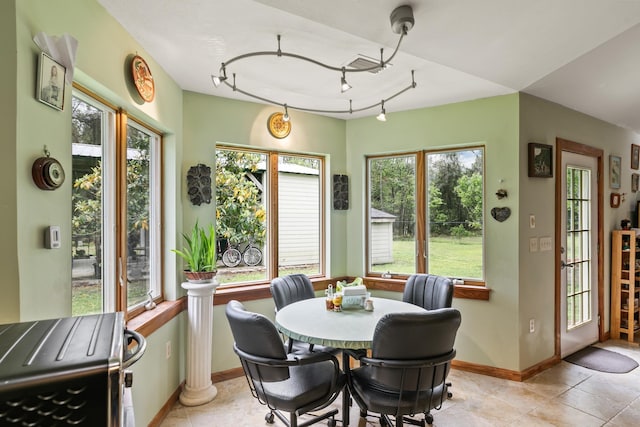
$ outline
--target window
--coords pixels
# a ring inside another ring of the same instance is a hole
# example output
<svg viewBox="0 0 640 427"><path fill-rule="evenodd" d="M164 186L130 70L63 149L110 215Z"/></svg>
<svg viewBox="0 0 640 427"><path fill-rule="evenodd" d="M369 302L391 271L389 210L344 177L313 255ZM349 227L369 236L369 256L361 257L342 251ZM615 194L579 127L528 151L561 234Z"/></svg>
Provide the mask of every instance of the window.
<svg viewBox="0 0 640 427"><path fill-rule="evenodd" d="M368 190L367 239L367 256L368 274L405 276L424 272L462 279L469 283L484 281L483 254L483 175L484 163L483 148L466 148L452 151L424 152L385 156L372 156L367 159Z"/></svg>
<svg viewBox="0 0 640 427"><path fill-rule="evenodd" d="M155 299L161 298L160 197L161 186L160 157L161 137L154 131L127 117L126 113L119 111L79 91L74 91L72 102L72 313L76 315L113 311L126 311L130 317L139 311L150 296Z"/></svg>
<svg viewBox="0 0 640 427"><path fill-rule="evenodd" d="M323 193L324 163L321 157L298 154L248 150L219 146L216 151L216 230L218 253L218 280L223 284L254 282L269 282L273 277L297 273L303 273L313 277L325 275L324 260L324 198Z"/></svg>

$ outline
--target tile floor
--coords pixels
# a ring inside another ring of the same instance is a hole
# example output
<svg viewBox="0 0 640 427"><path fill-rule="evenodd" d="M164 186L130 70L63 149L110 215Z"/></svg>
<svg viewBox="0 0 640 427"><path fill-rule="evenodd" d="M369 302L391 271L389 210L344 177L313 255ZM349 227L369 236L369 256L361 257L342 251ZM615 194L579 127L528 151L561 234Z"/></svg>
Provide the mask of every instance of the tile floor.
<svg viewBox="0 0 640 427"><path fill-rule="evenodd" d="M581 427L600 426L640 426L640 366L627 374L608 374L590 370L563 361L557 365L524 382L514 382L452 369L449 378L452 382L453 398L447 401L440 411L434 411L434 427L458 426L463 427L486 426L577 426ZM177 402L160 427L194 427L198 426L219 427L227 426L242 427L271 426L263 420L267 410L251 397L245 378L241 377L216 384L218 395L211 403L196 407L186 407ZM609 341L598 346L625 354L640 362L640 348L618 341ZM351 409L350 425L356 427L373 427L381 425L372 417L360 421L357 406ZM332 406L339 407L340 397ZM275 426L280 427L284 425L276 420ZM317 426L327 426L323 421Z"/></svg>

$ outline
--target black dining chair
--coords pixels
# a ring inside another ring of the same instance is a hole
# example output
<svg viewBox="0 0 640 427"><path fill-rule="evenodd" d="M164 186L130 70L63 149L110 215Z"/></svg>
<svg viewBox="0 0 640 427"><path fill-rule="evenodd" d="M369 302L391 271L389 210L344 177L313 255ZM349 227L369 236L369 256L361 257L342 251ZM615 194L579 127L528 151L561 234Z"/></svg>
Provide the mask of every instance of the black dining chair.
<svg viewBox="0 0 640 427"><path fill-rule="evenodd" d="M432 409L440 409L442 404L446 400L448 386L446 381L452 361L456 354L454 347L457 331L461 323L461 316L459 310L452 308L445 308L418 313L394 313L383 316L376 325L370 358L356 352L351 355L360 361L360 367L353 369L346 365L349 390L360 408L361 418L366 418L369 412L380 414L380 425L402 427L406 422L423 426L433 423ZM424 420L409 419L404 416L414 416L424 414Z"/></svg>
<svg viewBox="0 0 640 427"><path fill-rule="evenodd" d="M263 315L247 311L240 301L232 300L227 304L226 313L234 339L234 350L240 359L245 375L253 396L270 409L264 419L269 423L273 423L276 416L287 426L294 427L310 425L326 419L330 427L335 427L336 423L335 416L339 410L331 410L321 414L313 414L311 419L298 424L298 417L309 412L322 410L332 403L345 385L346 378L340 369L336 357L327 352L310 352L298 354L288 354L273 323ZM282 412L289 413L288 419Z"/></svg>
<svg viewBox="0 0 640 427"><path fill-rule="evenodd" d="M285 306L303 300L315 298L315 293L313 285L308 277L304 274L293 274L273 279L270 285L270 289L275 305L276 313ZM320 351L329 352L333 354L339 353L339 351L331 347L298 342L292 339L288 339L286 344L289 352Z"/></svg>
<svg viewBox="0 0 640 427"><path fill-rule="evenodd" d="M415 274L408 277L405 285L402 300L424 308L429 310L452 307L452 303L454 287L452 280L447 277L429 274Z"/></svg>

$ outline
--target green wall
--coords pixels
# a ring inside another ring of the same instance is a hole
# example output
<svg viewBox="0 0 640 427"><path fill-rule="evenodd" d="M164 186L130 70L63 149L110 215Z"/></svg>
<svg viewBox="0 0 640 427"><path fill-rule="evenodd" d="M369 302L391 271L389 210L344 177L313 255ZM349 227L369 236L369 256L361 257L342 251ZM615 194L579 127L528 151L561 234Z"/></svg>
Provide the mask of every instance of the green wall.
<svg viewBox="0 0 640 427"><path fill-rule="evenodd" d="M492 290L490 301L454 299L454 304L462 313L462 323L456 342L458 360L489 366L519 370L519 348L512 343L518 342L518 224L519 220L518 165L514 160L518 158L518 95L514 94L437 107L387 114L387 122L378 122L373 117L347 121L347 168L351 177L352 205L348 220L348 262L351 268L350 274L358 275L364 273L364 229L366 186L365 156L369 154L394 153L426 149L446 149L481 144L485 146L485 283ZM508 221L499 223L490 216L490 209L497 206L508 206L512 212ZM499 201L494 194L501 187L508 191L509 197Z"/></svg>
<svg viewBox="0 0 640 427"><path fill-rule="evenodd" d="M66 86L64 112L57 111L39 102L35 97L39 49L31 39L40 31L56 36L68 33L78 40L75 80L106 100L125 109L130 115L141 119L164 133L164 186L165 244L173 248L179 231L176 225L182 211L179 189L182 151L182 91L162 69L96 1L54 0L4 0L0 5L2 27L2 52L6 54L1 68L3 77L0 90L6 99L15 99L15 108L2 115L4 139L1 174L8 175L3 184L1 217L3 226L1 253L3 266L8 263L0 283L0 319L3 323L66 316L71 315L71 289L69 285L71 274L71 178L71 86ZM181 341L184 329L181 314L149 337L147 354L135 365L134 400L136 404L136 420L138 425L148 424L184 378L184 345ZM31 166L34 160L42 155L45 144L53 157L57 158L67 172L67 181L56 191L42 191L35 186L31 177ZM145 57L153 73L157 94L153 103L141 104L127 79L127 58L136 52ZM164 293L170 298L183 295L178 283L175 258L166 252ZM61 225L62 249L49 250L43 248L43 229L49 225ZM171 340L175 352L168 361L165 357L165 344Z"/></svg>
<svg viewBox="0 0 640 427"><path fill-rule="evenodd" d="M524 369L554 355L555 337L554 312L555 308L554 251L529 253L528 242L531 237L551 236L555 240L555 177L551 179L527 178L527 143L534 142L549 144L555 147L557 137L598 148L604 150L604 243L604 314L603 319L605 331L609 331L610 317L610 231L619 227L621 219L632 217L638 195L631 192L630 152L632 143L638 144L639 136L633 132L533 96L520 94L520 148L519 152L520 180L519 193L527 196L520 198L521 221L517 238L520 242L518 249L520 270L518 280L520 291L517 320L521 353L519 365ZM609 173L608 159L611 154L622 156L622 187L619 191L626 194L626 199L617 210L610 207L608 201L610 190L608 185ZM536 215L536 229L530 229L528 219L530 213ZM536 319L536 332L529 334L529 319Z"/></svg>
<svg viewBox="0 0 640 427"><path fill-rule="evenodd" d="M19 317L19 310L20 292L19 287L12 285L18 282L18 272L19 266L17 248L18 231L16 226L17 222L17 164L16 160L17 140L17 112L16 108L18 96L17 92L16 47L16 10L14 1L1 1L0 6L0 50L3 54L4 58L0 67L0 99L6 100L0 105L0 132L2 143L2 156L0 156L0 234L0 268L4 272L0 276L0 290L2 294L0 301L0 323L9 322Z"/></svg>

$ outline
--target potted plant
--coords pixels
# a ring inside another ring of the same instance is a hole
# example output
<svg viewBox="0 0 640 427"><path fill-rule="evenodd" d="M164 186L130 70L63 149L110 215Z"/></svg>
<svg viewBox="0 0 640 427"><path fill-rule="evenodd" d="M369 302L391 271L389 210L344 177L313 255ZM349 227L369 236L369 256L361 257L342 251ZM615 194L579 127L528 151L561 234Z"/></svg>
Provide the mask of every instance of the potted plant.
<svg viewBox="0 0 640 427"><path fill-rule="evenodd" d="M209 225L208 232L196 222L189 235L182 233L187 245L182 250L174 249L172 251L183 258L186 262L188 269L184 270L188 281L197 283L208 282L216 275L216 248L215 231L213 225Z"/></svg>

